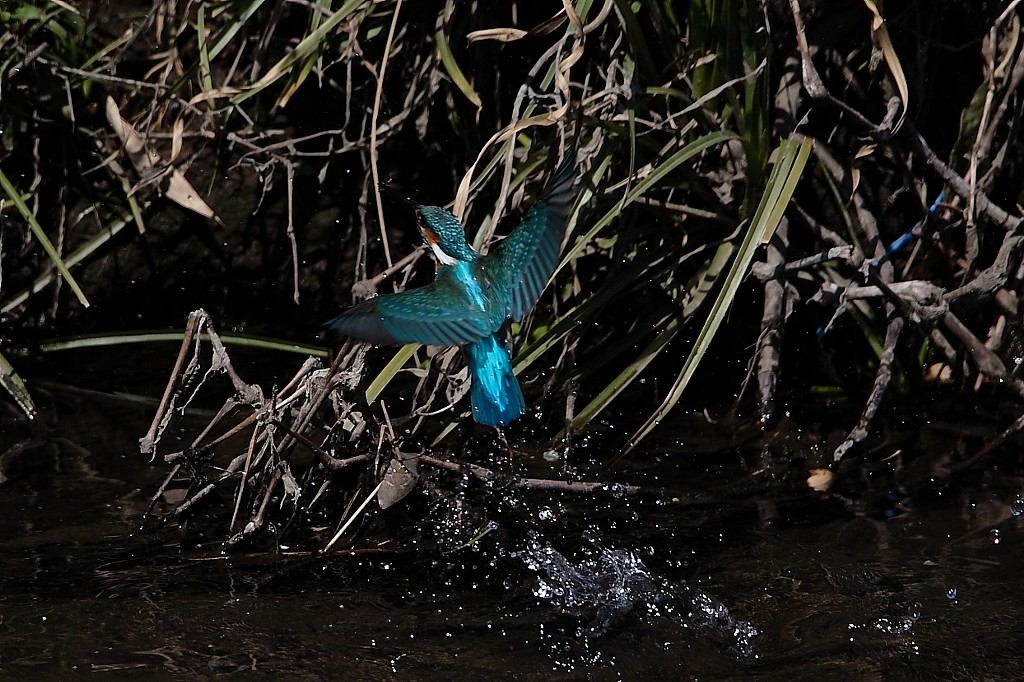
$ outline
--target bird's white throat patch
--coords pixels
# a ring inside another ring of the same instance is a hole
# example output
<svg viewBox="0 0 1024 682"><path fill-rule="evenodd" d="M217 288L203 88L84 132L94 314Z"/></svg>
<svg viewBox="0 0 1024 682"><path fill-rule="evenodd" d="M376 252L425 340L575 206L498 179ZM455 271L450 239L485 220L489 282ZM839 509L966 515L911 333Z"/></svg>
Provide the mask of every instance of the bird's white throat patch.
<svg viewBox="0 0 1024 682"><path fill-rule="evenodd" d="M439 262L444 265L454 265L457 261L457 259L453 258L443 251L439 244L435 243L429 243L430 248Z"/></svg>

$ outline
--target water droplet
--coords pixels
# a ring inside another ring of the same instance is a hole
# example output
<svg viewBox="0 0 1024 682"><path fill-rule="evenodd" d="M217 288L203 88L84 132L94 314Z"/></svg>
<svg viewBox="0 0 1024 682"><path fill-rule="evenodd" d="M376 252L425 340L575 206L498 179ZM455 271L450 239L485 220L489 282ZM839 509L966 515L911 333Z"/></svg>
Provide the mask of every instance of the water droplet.
<svg viewBox="0 0 1024 682"><path fill-rule="evenodd" d="M613 483L607 486L606 485L606 490L614 497L620 498L626 496L626 488L623 484L617 483Z"/></svg>
<svg viewBox="0 0 1024 682"><path fill-rule="evenodd" d="M950 587L947 591L946 595L948 600L955 601L958 597L958 589L955 587Z"/></svg>
<svg viewBox="0 0 1024 682"><path fill-rule="evenodd" d="M999 529L992 529L990 532L990 539L993 544L1000 544L1001 540L1001 535Z"/></svg>

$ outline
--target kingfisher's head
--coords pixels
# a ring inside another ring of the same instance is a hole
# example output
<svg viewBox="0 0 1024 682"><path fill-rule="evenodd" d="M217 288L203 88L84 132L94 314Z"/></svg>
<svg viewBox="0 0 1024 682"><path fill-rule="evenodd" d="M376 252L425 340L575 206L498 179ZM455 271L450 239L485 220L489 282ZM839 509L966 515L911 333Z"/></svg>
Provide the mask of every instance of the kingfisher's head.
<svg viewBox="0 0 1024 682"><path fill-rule="evenodd" d="M444 265L452 265L460 260L470 262L479 256L466 241L464 228L450 212L438 206L425 206L408 198L391 186L382 183L380 187L388 197L404 205L415 214L418 228L422 237L440 263Z"/></svg>
<svg viewBox="0 0 1024 682"><path fill-rule="evenodd" d="M466 240L464 228L450 212L438 206L421 206L417 206L417 226L424 240L441 263L445 265L452 265L459 260L469 262L477 258L477 254L469 245Z"/></svg>

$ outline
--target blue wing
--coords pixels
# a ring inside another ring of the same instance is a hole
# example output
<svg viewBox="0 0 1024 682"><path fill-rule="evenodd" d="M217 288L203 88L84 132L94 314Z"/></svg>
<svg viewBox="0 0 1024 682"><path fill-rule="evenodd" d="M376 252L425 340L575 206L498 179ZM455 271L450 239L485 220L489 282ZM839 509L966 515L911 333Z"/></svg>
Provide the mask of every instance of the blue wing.
<svg viewBox="0 0 1024 682"><path fill-rule="evenodd" d="M330 330L352 339L381 344L395 344L418 343L441 346L461 345L473 342L492 333L492 322L483 311L472 303L446 270L442 269L434 283L400 293L382 295L354 306L326 324Z"/></svg>
<svg viewBox="0 0 1024 682"><path fill-rule="evenodd" d="M507 313L514 320L520 321L534 305L540 296L556 266L569 212L575 199L575 142L567 151L556 172L550 188L541 200L533 205L522 222L499 245L493 253L479 262L486 275L506 295L509 306Z"/></svg>

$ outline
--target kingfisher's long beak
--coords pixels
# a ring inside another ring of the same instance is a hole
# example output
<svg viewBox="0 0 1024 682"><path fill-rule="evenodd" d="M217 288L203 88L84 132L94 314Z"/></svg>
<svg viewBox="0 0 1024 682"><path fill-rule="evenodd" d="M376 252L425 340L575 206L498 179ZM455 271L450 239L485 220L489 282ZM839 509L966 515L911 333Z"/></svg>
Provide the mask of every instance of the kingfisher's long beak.
<svg viewBox="0 0 1024 682"><path fill-rule="evenodd" d="M417 202L407 197L398 190L391 186L385 183L380 183L380 187L382 194L395 202L404 206L417 213L421 205Z"/></svg>
<svg viewBox="0 0 1024 682"><path fill-rule="evenodd" d="M379 186L382 191L382 194L395 202L404 206L413 212L416 218L416 226L426 242L430 247L440 247L440 238L434 230L428 226L424 220L420 211L421 204L407 197L394 187L381 182Z"/></svg>

